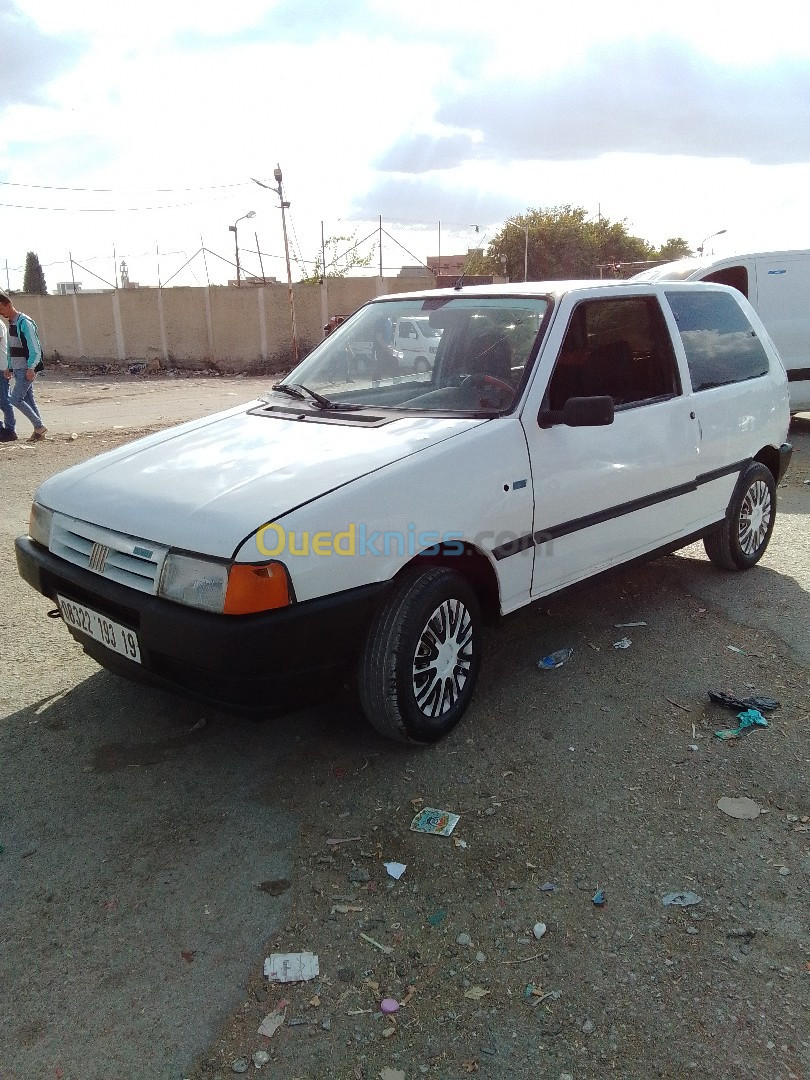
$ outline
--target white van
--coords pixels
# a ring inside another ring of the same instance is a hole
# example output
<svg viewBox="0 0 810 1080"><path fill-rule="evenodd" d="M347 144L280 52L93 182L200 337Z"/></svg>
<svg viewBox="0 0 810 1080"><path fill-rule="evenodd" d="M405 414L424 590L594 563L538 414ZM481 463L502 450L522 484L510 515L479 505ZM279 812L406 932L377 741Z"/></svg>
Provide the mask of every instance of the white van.
<svg viewBox="0 0 810 1080"><path fill-rule="evenodd" d="M776 518L776 489L791 456L786 372L762 323L738 291L720 284L595 281L478 286L381 297L362 307L261 398L114 449L46 480L36 492L28 533L15 542L19 571L52 605L87 653L115 672L232 707L274 712L328 693L342 682L355 687L367 718L386 737L432 743L454 727L470 703L484 653L484 624L612 568L703 538L710 559L725 570L750 570L765 552ZM351 341L372 339L379 325L422 321L441 333L429 372L356 372L345 364Z"/></svg>
<svg viewBox="0 0 810 1080"><path fill-rule="evenodd" d="M432 368L441 336L441 328L431 326L427 317L397 318L394 328L394 348L403 356L399 363L406 370L422 373L427 372Z"/></svg>
<svg viewBox="0 0 810 1080"><path fill-rule="evenodd" d="M787 371L789 383L791 413L810 410L810 250L794 250L746 254L717 259L713 257L688 258L665 264L637 274L631 280L643 281L688 280L713 282L733 286L749 300L774 342Z"/></svg>

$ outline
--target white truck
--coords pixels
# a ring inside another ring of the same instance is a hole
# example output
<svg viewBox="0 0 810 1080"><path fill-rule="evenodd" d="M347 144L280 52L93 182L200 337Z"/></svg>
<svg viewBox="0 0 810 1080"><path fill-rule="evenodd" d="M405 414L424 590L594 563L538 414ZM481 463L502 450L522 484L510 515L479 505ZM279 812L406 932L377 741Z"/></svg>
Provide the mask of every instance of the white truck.
<svg viewBox="0 0 810 1080"><path fill-rule="evenodd" d="M652 268L636 275L631 280L652 282L663 281L703 281L729 285L737 289L749 300L774 342L786 369L789 383L791 413L810 410L810 250L791 250L741 254L718 259L714 257L687 258Z"/></svg>

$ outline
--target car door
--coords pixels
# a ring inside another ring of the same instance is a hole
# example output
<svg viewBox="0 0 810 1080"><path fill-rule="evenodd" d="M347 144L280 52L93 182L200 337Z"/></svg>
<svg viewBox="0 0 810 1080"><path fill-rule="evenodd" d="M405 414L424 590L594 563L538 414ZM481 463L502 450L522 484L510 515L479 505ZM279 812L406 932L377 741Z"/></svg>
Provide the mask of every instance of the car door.
<svg viewBox="0 0 810 1080"><path fill-rule="evenodd" d="M564 301L547 346L554 353L550 378L541 377L549 365L543 362L523 414L535 495L533 595L542 595L651 550L688 533L698 515L693 501L699 439L688 398L684 396L677 361L656 295L640 293L618 295L614 293ZM568 397L611 396L616 410L612 424L577 428L562 423L560 413ZM551 411L544 414L544 426L538 422L538 407Z"/></svg>

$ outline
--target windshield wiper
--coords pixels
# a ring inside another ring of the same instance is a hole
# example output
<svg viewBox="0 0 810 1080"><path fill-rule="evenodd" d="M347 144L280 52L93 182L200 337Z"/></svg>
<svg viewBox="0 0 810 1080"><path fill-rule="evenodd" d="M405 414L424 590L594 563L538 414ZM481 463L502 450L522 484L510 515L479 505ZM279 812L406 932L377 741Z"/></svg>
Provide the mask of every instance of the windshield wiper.
<svg viewBox="0 0 810 1080"><path fill-rule="evenodd" d="M345 404L333 401L302 384L289 384L279 383L272 386L272 390L303 400L309 400L316 408L323 409L354 410L362 408L360 404Z"/></svg>

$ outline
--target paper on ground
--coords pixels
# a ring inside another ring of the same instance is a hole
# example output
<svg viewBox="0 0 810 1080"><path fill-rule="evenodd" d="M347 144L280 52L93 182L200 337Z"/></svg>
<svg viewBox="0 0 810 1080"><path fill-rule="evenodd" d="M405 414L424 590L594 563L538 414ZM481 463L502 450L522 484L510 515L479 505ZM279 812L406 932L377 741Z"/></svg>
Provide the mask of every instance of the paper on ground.
<svg viewBox="0 0 810 1080"><path fill-rule="evenodd" d="M271 982L291 982L308 981L319 976L319 965L318 956L310 952L300 953L271 954L264 962L264 974Z"/></svg>

